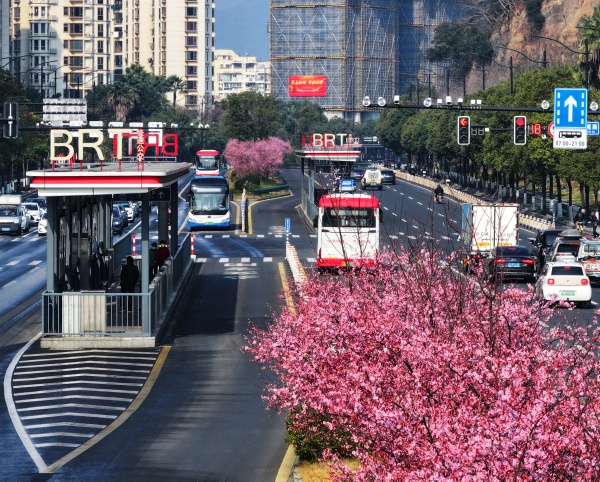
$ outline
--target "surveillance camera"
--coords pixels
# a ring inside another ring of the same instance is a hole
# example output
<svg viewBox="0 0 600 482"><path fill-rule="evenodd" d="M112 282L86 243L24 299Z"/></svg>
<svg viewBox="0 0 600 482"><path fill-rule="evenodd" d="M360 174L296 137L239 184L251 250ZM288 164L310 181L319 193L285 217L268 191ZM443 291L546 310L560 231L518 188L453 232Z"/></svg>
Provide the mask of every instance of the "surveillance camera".
<svg viewBox="0 0 600 482"><path fill-rule="evenodd" d="M364 107L366 107L370 106L371 103L370 98L369 96L365 96L362 103Z"/></svg>
<svg viewBox="0 0 600 482"><path fill-rule="evenodd" d="M462 97L460 97L457 99L457 103L459 104L463 104L464 101Z"/></svg>
<svg viewBox="0 0 600 482"><path fill-rule="evenodd" d="M452 100L451 96L446 96L446 104L448 105L452 105Z"/></svg>
<svg viewBox="0 0 600 482"><path fill-rule="evenodd" d="M400 96L398 95L394 95L394 96L393 100L394 104L398 105L400 102Z"/></svg>

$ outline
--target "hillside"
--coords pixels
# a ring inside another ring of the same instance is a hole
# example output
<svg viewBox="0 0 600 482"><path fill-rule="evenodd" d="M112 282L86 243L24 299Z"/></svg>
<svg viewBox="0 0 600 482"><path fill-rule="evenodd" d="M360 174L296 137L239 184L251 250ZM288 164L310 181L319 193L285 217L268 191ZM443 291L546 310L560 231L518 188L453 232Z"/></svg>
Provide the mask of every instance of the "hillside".
<svg viewBox="0 0 600 482"><path fill-rule="evenodd" d="M555 42L531 37L531 33L524 6L522 1L514 12L512 16L499 25L496 32L492 37L492 44L504 46L522 52L532 59L541 61L545 47L548 66L572 64L576 61L576 55ZM558 40L574 50L578 50L577 39L578 32L576 27L582 17L593 15L594 6L598 6L598 0L544 0L542 4L542 12L546 19L545 27L540 35ZM509 66L511 55L513 59L514 73L535 68L539 65L528 60L517 52L504 49L497 49L497 55L493 60L505 66ZM486 71L486 88L493 85L500 81L508 79L510 75L510 69L493 64ZM468 80L467 91L472 92L481 89L482 85L481 72L473 71Z"/></svg>

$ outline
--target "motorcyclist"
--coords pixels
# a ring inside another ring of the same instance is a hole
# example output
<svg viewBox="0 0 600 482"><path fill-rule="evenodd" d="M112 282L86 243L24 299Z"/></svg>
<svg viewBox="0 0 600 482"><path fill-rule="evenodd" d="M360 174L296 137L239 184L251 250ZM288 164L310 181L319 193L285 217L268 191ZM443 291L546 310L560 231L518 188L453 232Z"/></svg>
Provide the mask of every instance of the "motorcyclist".
<svg viewBox="0 0 600 482"><path fill-rule="evenodd" d="M441 185L439 183L436 188L434 190L434 195L437 203L438 202L439 203L443 199L444 191Z"/></svg>
<svg viewBox="0 0 600 482"><path fill-rule="evenodd" d="M580 231L583 231L584 224L587 222L587 217L585 209L584 210L583 208L579 210L574 219L575 223L577 227Z"/></svg>

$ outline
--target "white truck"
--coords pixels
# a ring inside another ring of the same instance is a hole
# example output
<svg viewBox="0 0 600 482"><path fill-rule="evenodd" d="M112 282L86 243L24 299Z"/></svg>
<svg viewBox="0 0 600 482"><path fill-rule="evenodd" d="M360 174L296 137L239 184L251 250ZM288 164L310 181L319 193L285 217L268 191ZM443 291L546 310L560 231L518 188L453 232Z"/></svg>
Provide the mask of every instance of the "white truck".
<svg viewBox="0 0 600 482"><path fill-rule="evenodd" d="M519 244L518 236L519 222L518 204L507 203L495 204L481 204L464 203L462 207L462 223L461 238L463 250L463 255L462 259L465 272L469 272L477 266L481 260L489 256L492 251L498 246L513 246Z"/></svg>
<svg viewBox="0 0 600 482"><path fill-rule="evenodd" d="M19 194L7 194L3 195L0 195L0 234L13 234L20 235L24 232L28 232L30 225L30 217L27 212L26 208L22 206L23 197Z"/></svg>

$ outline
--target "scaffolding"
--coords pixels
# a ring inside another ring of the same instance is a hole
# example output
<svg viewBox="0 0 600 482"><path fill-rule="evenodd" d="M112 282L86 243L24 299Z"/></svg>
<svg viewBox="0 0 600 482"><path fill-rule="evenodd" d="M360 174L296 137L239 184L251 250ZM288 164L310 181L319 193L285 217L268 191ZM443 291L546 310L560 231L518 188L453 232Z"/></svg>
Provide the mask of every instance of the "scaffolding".
<svg viewBox="0 0 600 482"><path fill-rule="evenodd" d="M317 103L330 113L361 121L373 114L363 106L363 98L368 95L375 104L379 96L390 102L396 94L401 94L409 83L429 83L438 88L440 67L431 65L425 60L425 50L430 47L436 26L445 21L455 21L465 15L460 0L271 0L269 25L272 92L283 101L306 100ZM293 76L314 76L326 76L326 95L302 98L289 96L289 78Z"/></svg>

